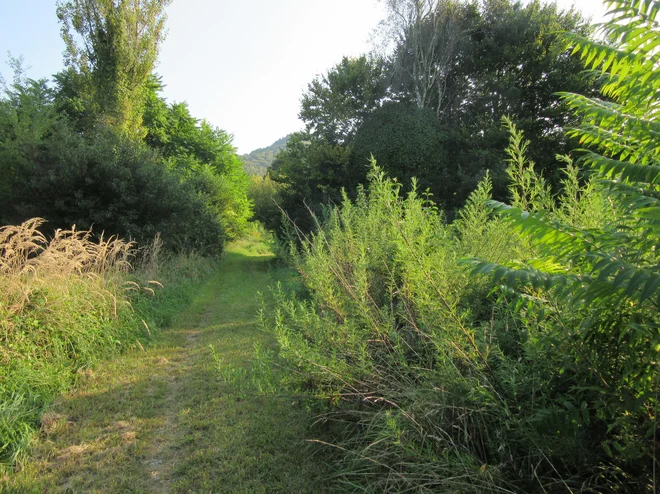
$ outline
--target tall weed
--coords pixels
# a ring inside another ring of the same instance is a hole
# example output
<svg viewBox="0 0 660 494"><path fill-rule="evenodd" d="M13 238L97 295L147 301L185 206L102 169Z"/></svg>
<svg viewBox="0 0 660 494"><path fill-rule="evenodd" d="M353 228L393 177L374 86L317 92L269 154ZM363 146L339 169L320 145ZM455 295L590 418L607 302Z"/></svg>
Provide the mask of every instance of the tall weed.
<svg viewBox="0 0 660 494"><path fill-rule="evenodd" d="M284 380L294 391L311 395L318 406L329 405L335 409L324 416L338 437L337 446L346 452L346 485L369 485L374 491L385 490L470 490L480 492L497 491L500 464L491 457L502 423L502 399L493 377L491 358L494 334L489 321L482 326L475 324L472 307L466 300L467 294L486 297L489 287L476 285L458 264L463 249L478 248L473 238L456 239L454 227L446 225L439 210L413 190L406 198L400 194L400 186L374 168L369 190L361 190L355 203L345 200L341 207L332 210L319 231L291 253L308 292L300 298L280 295L277 313L264 323L276 334L280 345L279 363L291 370ZM488 245L492 256L508 259L511 254L509 237L502 231L485 226L480 245ZM460 220L469 225L488 212L476 196ZM486 184L476 194L488 194Z"/></svg>
<svg viewBox="0 0 660 494"><path fill-rule="evenodd" d="M647 473L624 455L608 457L600 444L617 436L611 417L594 409L593 391L608 369L607 351L580 340L584 314L571 310L559 300L543 301L543 290L529 290L520 297L502 279L496 292L490 279L471 276L463 259L477 255L499 265L550 264L539 256L539 248L509 222L493 214L487 203L491 191L487 176L452 225L446 224L440 212L414 190L402 196L399 185L376 169L371 172L368 190L361 190L355 202L347 201L330 211L318 230L290 252L306 288L296 294L279 293L275 312L262 318L264 326L278 337L279 355L262 354L262 360L270 358L285 371L278 385L308 397L342 459L344 486L360 492L604 492L616 485L619 492L642 492L649 487ZM575 167L568 167L562 204L549 214L594 226L607 216L602 193L590 184L580 185ZM511 125L512 185L530 210L547 208L549 198L525 156L522 136ZM628 429L627 446L634 437L643 442L640 430Z"/></svg>

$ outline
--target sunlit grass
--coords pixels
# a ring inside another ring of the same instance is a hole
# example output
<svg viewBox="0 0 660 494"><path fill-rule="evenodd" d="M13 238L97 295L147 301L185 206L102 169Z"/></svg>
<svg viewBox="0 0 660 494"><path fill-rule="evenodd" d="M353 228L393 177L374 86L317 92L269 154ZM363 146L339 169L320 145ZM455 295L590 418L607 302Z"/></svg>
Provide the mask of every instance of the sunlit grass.
<svg viewBox="0 0 660 494"><path fill-rule="evenodd" d="M50 412L49 421L22 472L5 479L4 488L10 492L72 491L81 492L324 492L326 484L321 480L327 472L324 463L305 440L311 419L308 413L288 398L243 393L224 382L219 376L209 345L232 365L249 367L255 343L270 344L270 337L260 332L255 324L255 317L261 302L260 291L268 298L268 288L276 279L291 276L290 271L279 268L258 238L236 242L228 250L219 270L197 294L192 305L175 319L173 328L158 336L154 346L132 352L97 366L80 380L80 385L62 398Z"/></svg>

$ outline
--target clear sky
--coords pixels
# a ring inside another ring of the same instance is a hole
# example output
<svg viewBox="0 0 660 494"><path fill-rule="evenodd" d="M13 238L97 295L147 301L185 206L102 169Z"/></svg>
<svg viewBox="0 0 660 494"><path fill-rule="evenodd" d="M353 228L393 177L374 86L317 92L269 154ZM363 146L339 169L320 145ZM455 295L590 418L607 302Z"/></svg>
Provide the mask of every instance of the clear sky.
<svg viewBox="0 0 660 494"><path fill-rule="evenodd" d="M174 0L168 11L168 36L162 47L157 71L166 85L164 96L171 102L187 101L194 117L203 118L234 135L234 143L242 154L267 145L303 126L297 117L302 92L314 77L325 72L345 55L357 55L370 50L369 37L383 15L381 5L375 0ZM34 78L49 77L62 68L63 46L55 13L55 0L0 0L0 58L9 51L15 56L24 55L28 76ZM586 14L599 19L603 11L601 0L559 0L563 8L575 4ZM2 62L0 72L7 81L12 76L8 67Z"/></svg>

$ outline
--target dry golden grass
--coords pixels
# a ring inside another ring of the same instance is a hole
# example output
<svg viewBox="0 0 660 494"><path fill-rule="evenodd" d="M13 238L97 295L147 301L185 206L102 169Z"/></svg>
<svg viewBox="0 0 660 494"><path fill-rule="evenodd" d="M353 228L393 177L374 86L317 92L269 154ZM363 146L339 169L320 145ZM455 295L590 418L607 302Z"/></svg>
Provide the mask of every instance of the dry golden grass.
<svg viewBox="0 0 660 494"><path fill-rule="evenodd" d="M54 273L59 275L93 273L99 275L105 274L109 271L127 271L130 267L128 260L132 252L133 243L124 241L116 237L111 237L107 240L102 237L97 241L92 240L92 231L76 231L75 226L70 230L57 230L50 241L38 230L46 221L39 218L33 218L17 226L7 226L0 228L0 274L19 275L29 273Z"/></svg>
<svg viewBox="0 0 660 494"><path fill-rule="evenodd" d="M188 302L189 294L200 278L207 276L215 266L214 261L190 254L180 256L162 252L162 243L158 237L152 245L136 249L134 244L114 237L106 238L93 235L91 231L58 230L49 239L42 233L45 220L34 218L20 225L0 228L0 479L6 468L12 469L24 459L37 433L48 434L68 429L69 422L54 415L41 413L55 398L74 384L93 384L97 378L92 366L130 348L139 348L141 355L147 351L144 344L152 335L149 325L159 328L169 323ZM138 437L129 430L123 430L120 443L134 443ZM75 447L63 453L65 457L76 457L89 451ZM166 293L155 277L162 277L172 288Z"/></svg>
<svg viewBox="0 0 660 494"><path fill-rule="evenodd" d="M38 229L46 222L40 218L33 218L17 226L7 226L0 228L0 309L10 314L20 314L30 303L32 294L47 285L65 289L70 285L64 281L72 278L109 278L130 269L129 259L133 253L133 243L124 241L116 237L93 239L91 231L76 231L75 226L70 230L57 230L49 241ZM113 297L111 293L102 290L103 283L99 283L100 295Z"/></svg>

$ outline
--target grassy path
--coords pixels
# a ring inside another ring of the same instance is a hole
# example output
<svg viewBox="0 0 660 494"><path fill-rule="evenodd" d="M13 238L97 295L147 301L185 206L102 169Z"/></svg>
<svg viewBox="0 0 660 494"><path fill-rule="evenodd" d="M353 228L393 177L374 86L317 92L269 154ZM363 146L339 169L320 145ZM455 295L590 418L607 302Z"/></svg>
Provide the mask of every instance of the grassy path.
<svg viewBox="0 0 660 494"><path fill-rule="evenodd" d="M313 456L303 439L310 419L307 413L284 398L245 395L236 391L220 379L209 348L211 344L225 362L238 366L248 365L255 343L264 339L253 322L259 305L257 292L266 290L273 281L271 257L258 254L251 243L231 245L218 273L203 289L193 306L151 347L105 363L83 377L81 385L60 400L45 417L43 431L21 473L0 484L0 492L129 492L133 493L204 492L323 492L323 461Z"/></svg>

